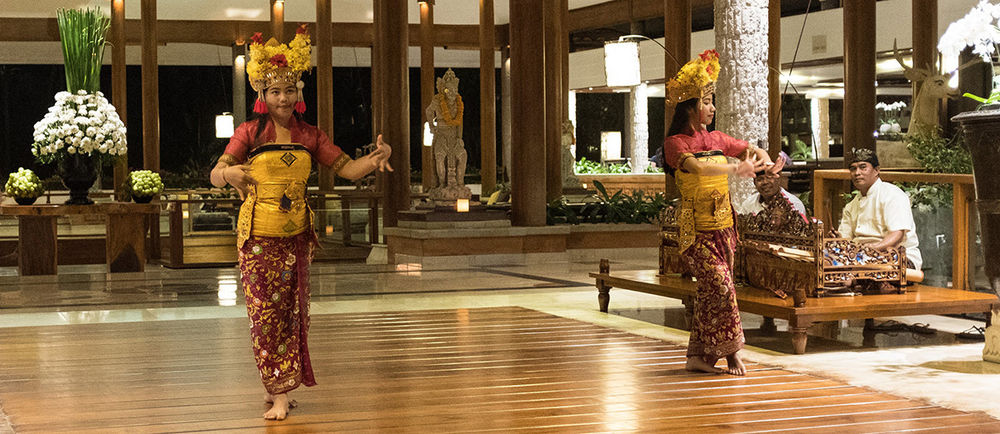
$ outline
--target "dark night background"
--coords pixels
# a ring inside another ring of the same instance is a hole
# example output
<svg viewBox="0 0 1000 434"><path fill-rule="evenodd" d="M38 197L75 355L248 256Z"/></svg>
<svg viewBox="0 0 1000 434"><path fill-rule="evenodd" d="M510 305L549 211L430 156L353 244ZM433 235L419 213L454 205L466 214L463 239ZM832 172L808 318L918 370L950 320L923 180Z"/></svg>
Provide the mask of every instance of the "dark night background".
<svg viewBox="0 0 1000 434"><path fill-rule="evenodd" d="M232 94L232 68L225 66L159 66L159 74L161 171L165 172L166 179L207 177L207 172L225 148L227 140L215 138L215 116L230 109ZM54 168L39 165L30 153L34 125L54 102L54 94L65 89L63 65L0 65L0 176L22 167L33 168L43 179L54 173ZM334 143L354 157L357 148L369 143L371 135L371 69L364 67L334 67ZM600 161L600 132L611 130L624 131L626 93L578 93L577 98L578 157ZM459 79L459 91L465 103L464 138L468 154L469 174L478 173L480 158L479 68L453 68ZM127 66L127 118L130 169L142 168L142 134L141 69L137 66ZM410 68L410 160L413 171L420 171L420 149L422 137L419 79L419 68ZM662 142L663 123L654 121L663 117L663 98L649 98L650 156ZM315 125L315 73L304 75L304 97L309 106L304 116L306 121ZM500 167L502 137L501 76L496 70L496 153ZM112 101L109 65L102 70L102 88L107 98ZM247 84L247 111L250 116L255 95ZM436 68L436 76L441 77L448 68Z"/></svg>

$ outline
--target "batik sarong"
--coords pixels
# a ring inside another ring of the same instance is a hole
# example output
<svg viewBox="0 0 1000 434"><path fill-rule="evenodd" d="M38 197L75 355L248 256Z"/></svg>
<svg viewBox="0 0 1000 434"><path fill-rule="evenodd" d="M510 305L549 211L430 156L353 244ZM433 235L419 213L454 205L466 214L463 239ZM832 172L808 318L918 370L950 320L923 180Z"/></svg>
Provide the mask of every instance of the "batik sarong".
<svg viewBox="0 0 1000 434"><path fill-rule="evenodd" d="M735 228L730 227L721 230L698 232L692 245L682 254L693 276L697 278L697 288L693 311L687 357L707 356L721 358L734 353L742 349L745 341L738 308L732 274L733 254L737 241Z"/></svg>
<svg viewBox="0 0 1000 434"><path fill-rule="evenodd" d="M239 251L240 269L250 323L252 345L258 369L265 388L271 394L280 394L295 389L301 384L312 387L316 384L311 367L307 343L307 335L309 327L309 265L311 261L314 237L310 231L291 237L265 237L251 236Z"/></svg>

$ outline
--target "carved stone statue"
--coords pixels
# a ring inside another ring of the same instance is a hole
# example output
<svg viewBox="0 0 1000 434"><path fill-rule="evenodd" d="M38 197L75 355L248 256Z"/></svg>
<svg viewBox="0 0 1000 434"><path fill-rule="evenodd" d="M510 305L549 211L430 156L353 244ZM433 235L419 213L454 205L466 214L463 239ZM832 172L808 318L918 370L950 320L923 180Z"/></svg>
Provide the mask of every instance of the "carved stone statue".
<svg viewBox="0 0 1000 434"><path fill-rule="evenodd" d="M430 199L437 201L452 201L462 198L471 198L471 191L464 184L464 177L467 161L467 154L462 136L463 126L464 105L458 91L458 79L452 70L448 69L444 76L437 79L436 85L438 93L434 95L432 102L426 109L426 117L433 135L432 148L437 176L437 186L429 191Z"/></svg>
<svg viewBox="0 0 1000 434"><path fill-rule="evenodd" d="M562 138L561 142L562 148L562 158L561 171L563 175L562 187L575 189L583 186L575 174L575 159L571 151L571 147L576 141L573 133L574 129L572 122L568 120L564 120L562 127Z"/></svg>

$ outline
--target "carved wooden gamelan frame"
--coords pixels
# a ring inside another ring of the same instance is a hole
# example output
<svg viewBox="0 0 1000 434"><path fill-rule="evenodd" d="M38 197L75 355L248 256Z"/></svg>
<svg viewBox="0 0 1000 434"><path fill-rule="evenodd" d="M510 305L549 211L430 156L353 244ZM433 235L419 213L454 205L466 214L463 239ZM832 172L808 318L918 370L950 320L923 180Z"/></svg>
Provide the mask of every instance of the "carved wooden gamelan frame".
<svg viewBox="0 0 1000 434"><path fill-rule="evenodd" d="M779 197L764 204L764 210L757 214L737 215L737 229L740 240L735 254L734 277L758 288L769 290L776 296L783 299L791 295L796 307L804 306L806 297L821 297L843 285L849 280L864 279L896 283L901 289L906 284L905 269L905 249L901 246L891 250L881 251L857 244L842 238L824 238L825 226L822 221L815 219L808 220L798 213L786 199ZM679 230L675 207L668 207L661 215L662 224L659 269L660 275L675 273L688 274L678 249Z"/></svg>

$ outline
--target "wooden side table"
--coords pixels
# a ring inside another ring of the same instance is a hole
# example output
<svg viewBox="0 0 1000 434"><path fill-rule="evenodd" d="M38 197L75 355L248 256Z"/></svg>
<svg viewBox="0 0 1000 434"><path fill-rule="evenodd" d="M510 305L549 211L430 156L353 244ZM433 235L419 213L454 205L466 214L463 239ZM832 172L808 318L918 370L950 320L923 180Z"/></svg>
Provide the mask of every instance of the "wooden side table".
<svg viewBox="0 0 1000 434"><path fill-rule="evenodd" d="M106 215L106 260L109 272L143 272L147 256L145 242L148 223L148 215L161 213L159 203L140 204L123 202L112 202L86 205L0 205L0 215L9 215L17 217L19 221L18 267L20 275L46 275L57 274L58 243L57 238L57 220L59 216L102 214Z"/></svg>

